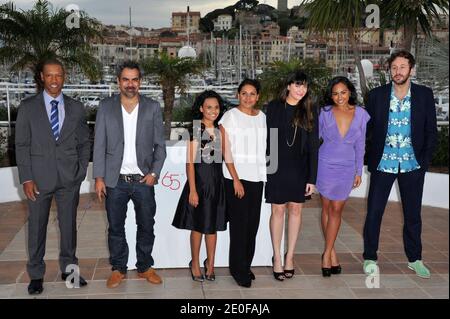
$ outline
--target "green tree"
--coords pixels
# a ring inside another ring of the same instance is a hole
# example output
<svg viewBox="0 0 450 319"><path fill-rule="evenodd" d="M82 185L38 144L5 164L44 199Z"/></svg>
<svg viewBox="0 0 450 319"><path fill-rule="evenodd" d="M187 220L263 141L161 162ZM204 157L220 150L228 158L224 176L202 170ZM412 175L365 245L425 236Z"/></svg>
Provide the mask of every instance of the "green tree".
<svg viewBox="0 0 450 319"><path fill-rule="evenodd" d="M214 25L213 20L218 19L216 18L220 15L231 15L234 20L235 16L235 5L231 5L233 6L228 6L222 9L217 9L207 14L202 18L200 19L199 26L201 31L207 33L208 33L214 30Z"/></svg>
<svg viewBox="0 0 450 319"><path fill-rule="evenodd" d="M146 59L142 64L143 69L146 73L155 75L162 89L164 105L164 133L166 139L170 139L171 123L176 89L183 94L188 85L188 81L187 76L190 75L200 74L204 66L199 60L190 58L171 58L166 53L159 56L156 56Z"/></svg>
<svg viewBox="0 0 450 319"><path fill-rule="evenodd" d="M174 38L177 37L177 33L173 32L169 30L165 30L167 31L164 31L160 33L160 37L170 38Z"/></svg>
<svg viewBox="0 0 450 319"><path fill-rule="evenodd" d="M240 0L235 4L235 8L236 10L251 11L258 5L259 1L255 0Z"/></svg>
<svg viewBox="0 0 450 319"><path fill-rule="evenodd" d="M277 61L270 64L268 69L261 75L260 79L262 88L261 89L260 103L263 104L269 102L269 101L278 97L285 84L283 80L287 78L288 75L295 71L300 69L308 75L312 82L309 88L311 91L313 99L318 105L323 105L324 90L327 86L328 82L331 78L331 69L326 67L323 63L318 63L311 59L302 60L296 59L292 59L287 62Z"/></svg>
<svg viewBox="0 0 450 319"><path fill-rule="evenodd" d="M62 9L52 9L50 3L45 0L38 0L29 11L16 10L10 6L0 6L0 41L4 44L0 49L0 64L7 64L11 65L10 71L16 71L26 69L32 69L38 90L42 89L40 74L43 61L49 58L56 58L62 61L67 67L78 67L93 81L100 79L101 75L99 63L92 54L89 40L101 36L100 23L83 12L79 11L79 27L68 28L65 21L72 21L72 13Z"/></svg>
<svg viewBox="0 0 450 319"><path fill-rule="evenodd" d="M438 137L436 151L434 152L431 164L438 170L443 170L442 173L448 173L449 161L449 126L440 126L438 132Z"/></svg>
<svg viewBox="0 0 450 319"><path fill-rule="evenodd" d="M288 29L292 27L294 25L294 21L287 16L286 17L282 17L278 19L278 24L280 28L280 34L284 36L286 36Z"/></svg>
<svg viewBox="0 0 450 319"><path fill-rule="evenodd" d="M374 80L368 82L368 89L371 90L379 86L381 86L386 84L389 82L388 79L387 72L382 70L377 70L374 72L378 75L372 79Z"/></svg>
<svg viewBox="0 0 450 319"><path fill-rule="evenodd" d="M2 165L1 164L7 153L3 146L7 141L8 140L6 132L2 130L0 130L0 167L4 166Z"/></svg>
<svg viewBox="0 0 450 319"><path fill-rule="evenodd" d="M431 36L432 26L432 20L435 19L440 22L439 10L445 13L448 15L449 5L449 0L381 0L381 20L383 25L387 26L394 22L395 29L403 28L404 35L402 47L410 52L412 45L417 36L418 26L427 36Z"/></svg>
<svg viewBox="0 0 450 319"><path fill-rule="evenodd" d="M421 66L418 71L418 77L424 78L426 77L431 78L432 81L431 86L435 89L439 90L443 90L449 86L449 47L448 43L442 42L436 39L430 39L428 49L425 55L418 57L419 61L419 64L424 64L428 66L423 67ZM429 74L422 74L427 73Z"/></svg>
<svg viewBox="0 0 450 319"><path fill-rule="evenodd" d="M365 8L368 3L368 0L342 0L338 1L320 0L303 0L301 4L309 14L309 20L306 26L311 30L324 34L331 31L342 31L346 30L349 40L351 49L355 63L359 73L360 85L362 96L365 98L368 92L366 79L361 62L361 57L359 52L357 32L360 30L365 13Z"/></svg>

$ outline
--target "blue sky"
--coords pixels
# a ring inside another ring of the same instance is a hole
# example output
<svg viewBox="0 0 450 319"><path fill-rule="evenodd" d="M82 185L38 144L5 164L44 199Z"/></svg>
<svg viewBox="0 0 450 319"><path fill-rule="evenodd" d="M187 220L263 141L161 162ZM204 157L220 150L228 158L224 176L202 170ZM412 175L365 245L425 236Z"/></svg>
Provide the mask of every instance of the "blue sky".
<svg viewBox="0 0 450 319"><path fill-rule="evenodd" d="M142 26L151 28L170 27L171 12L176 11L185 11L188 4L191 11L200 11L202 16L215 9L222 8L235 4L238 0L225 0L219 1L197 0L192 0L188 1L184 0L98 0L94 1L90 0L49 0L55 6L61 8L71 4L75 4L81 9L87 12L89 15L98 19L105 24L129 24L129 7L132 6L132 23L136 26ZM15 0L16 7L20 9L30 9L35 1L29 0ZM277 5L277 0L261 0L258 2L267 4L276 7ZM288 0L288 7L300 4L300 0ZM7 2L0 0L1 3Z"/></svg>

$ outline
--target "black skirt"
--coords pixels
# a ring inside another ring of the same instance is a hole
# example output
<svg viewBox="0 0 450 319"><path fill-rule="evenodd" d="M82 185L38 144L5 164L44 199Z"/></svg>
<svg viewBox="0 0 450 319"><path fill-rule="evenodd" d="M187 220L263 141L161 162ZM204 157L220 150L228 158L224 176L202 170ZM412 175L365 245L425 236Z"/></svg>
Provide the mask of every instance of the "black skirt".
<svg viewBox="0 0 450 319"><path fill-rule="evenodd" d="M266 203L279 204L284 204L288 202L303 203L312 197L309 196L305 197L306 179L303 167L306 165L300 161L286 161L280 160L277 172L276 173L267 175L267 182L265 188L265 195Z"/></svg>
<svg viewBox="0 0 450 319"><path fill-rule="evenodd" d="M195 163L195 176L197 192L199 197L199 203L197 207L194 207L189 204L189 183L186 182L179 200L175 215L172 224L176 228L196 231L205 234L212 234L218 231L222 231L226 230L226 210L224 182L221 163L203 163Z"/></svg>

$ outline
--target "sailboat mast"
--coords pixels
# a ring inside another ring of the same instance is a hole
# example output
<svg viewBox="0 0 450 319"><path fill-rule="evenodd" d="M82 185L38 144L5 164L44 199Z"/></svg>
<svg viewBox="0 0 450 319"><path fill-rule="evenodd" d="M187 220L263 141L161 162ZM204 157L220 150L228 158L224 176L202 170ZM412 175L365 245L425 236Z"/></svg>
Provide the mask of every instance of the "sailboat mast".
<svg viewBox="0 0 450 319"><path fill-rule="evenodd" d="M130 44L129 45L130 49L129 50L130 60L132 60L132 36L131 31L132 27L131 16L131 5L129 8L129 25L130 29L129 36L129 40Z"/></svg>
<svg viewBox="0 0 450 319"><path fill-rule="evenodd" d="M190 42L189 35L190 37L189 31L190 27L189 22L190 15L189 17L189 9L190 9L188 5L187 8L187 20L186 18L187 22L186 21L187 25L187 46L191 45L189 44Z"/></svg>
<svg viewBox="0 0 450 319"><path fill-rule="evenodd" d="M242 25L240 25L239 28L239 83L241 82L242 78L241 79L242 75Z"/></svg>

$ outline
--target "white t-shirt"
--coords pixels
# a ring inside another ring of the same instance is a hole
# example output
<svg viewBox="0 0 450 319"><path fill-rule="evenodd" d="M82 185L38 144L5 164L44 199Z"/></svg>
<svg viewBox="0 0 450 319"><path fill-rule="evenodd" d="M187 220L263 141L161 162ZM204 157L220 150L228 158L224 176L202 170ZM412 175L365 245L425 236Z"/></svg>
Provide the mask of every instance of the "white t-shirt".
<svg viewBox="0 0 450 319"><path fill-rule="evenodd" d="M122 110L124 133L124 151L121 169L119 174L137 174L144 175L138 166L136 152L136 134L139 104L138 104L131 113L128 113L122 105Z"/></svg>
<svg viewBox="0 0 450 319"><path fill-rule="evenodd" d="M236 107L227 111L223 116L219 122L224 128L229 138L233 160L239 179L254 182L266 181L266 140L267 136L266 117L261 110L257 115L253 116L244 113ZM225 178L232 179L224 160L223 167L223 173Z"/></svg>

